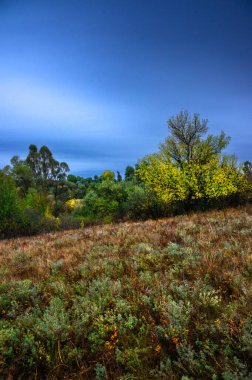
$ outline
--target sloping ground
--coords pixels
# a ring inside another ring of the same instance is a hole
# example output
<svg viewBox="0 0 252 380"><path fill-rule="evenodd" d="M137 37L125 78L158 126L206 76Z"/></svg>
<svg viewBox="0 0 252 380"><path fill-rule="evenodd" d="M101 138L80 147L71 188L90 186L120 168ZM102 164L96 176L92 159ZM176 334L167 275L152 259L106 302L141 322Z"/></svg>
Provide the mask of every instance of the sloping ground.
<svg viewBox="0 0 252 380"><path fill-rule="evenodd" d="M11 379L176 379L252 379L252 207L204 213L146 222L125 223L2 241L0 243L0 377Z"/></svg>

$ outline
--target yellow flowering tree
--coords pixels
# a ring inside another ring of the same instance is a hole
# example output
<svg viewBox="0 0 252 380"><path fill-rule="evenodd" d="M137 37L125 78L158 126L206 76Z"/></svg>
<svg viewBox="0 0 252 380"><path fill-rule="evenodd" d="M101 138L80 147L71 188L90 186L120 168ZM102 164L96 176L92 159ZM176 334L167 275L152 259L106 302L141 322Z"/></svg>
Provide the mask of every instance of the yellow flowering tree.
<svg viewBox="0 0 252 380"><path fill-rule="evenodd" d="M69 199L66 203L65 201L66 208L68 212L71 212L78 208L81 208L83 205L83 200L81 199L77 199L71 198L73 199Z"/></svg>
<svg viewBox="0 0 252 380"><path fill-rule="evenodd" d="M231 156L221 156L221 152L226 146L229 140L223 132L217 137L210 135L203 139L202 135L206 133L207 129L207 120L200 121L199 117L196 113L191 119L187 112L182 112L176 117L169 120L168 124L171 134L160 147L159 152L155 154L145 157L139 164L136 174L144 181L147 186L155 192L162 201L169 203L178 201L189 202L201 199L211 199L227 197L240 193L248 189L248 183L244 175L238 166L235 157Z"/></svg>
<svg viewBox="0 0 252 380"><path fill-rule="evenodd" d="M180 200L186 200L188 193L186 186L186 180L185 173L177 167L167 160L165 163L159 155L151 155L153 156L148 156L142 161L138 167L137 172L139 176L151 189L155 191L162 200L167 203Z"/></svg>
<svg viewBox="0 0 252 380"><path fill-rule="evenodd" d="M158 156L154 155L146 158L140 163L137 172L140 177L164 202L169 203L176 201L188 201L200 199L211 199L230 196L245 191L248 185L246 179L243 174L236 169L228 166L221 166L216 158L205 165L189 163L182 169L170 162L163 162Z"/></svg>

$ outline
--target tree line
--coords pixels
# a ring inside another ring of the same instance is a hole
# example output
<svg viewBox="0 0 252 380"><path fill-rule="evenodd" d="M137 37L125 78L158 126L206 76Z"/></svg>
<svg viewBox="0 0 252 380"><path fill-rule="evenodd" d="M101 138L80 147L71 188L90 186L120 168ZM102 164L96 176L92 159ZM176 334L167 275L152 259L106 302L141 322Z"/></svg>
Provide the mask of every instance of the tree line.
<svg viewBox="0 0 252 380"><path fill-rule="evenodd" d="M200 118L198 114L190 115L186 110L168 120L169 135L159 147L158 152L147 156L137 162L135 167L127 166L124 175L107 170L100 176L85 178L71 174L67 163L57 161L48 147L43 145L40 149L35 145L30 145L27 157L21 160L18 156L11 157L10 164L0 171L0 237L30 234L57 229L81 227L90 223L107 222L129 219L138 219L155 218L185 212L191 210L202 210L212 207L222 207L251 201L252 165L249 161L239 164L235 155L227 155L223 153L230 140L223 131L217 137L208 133L208 121Z"/></svg>

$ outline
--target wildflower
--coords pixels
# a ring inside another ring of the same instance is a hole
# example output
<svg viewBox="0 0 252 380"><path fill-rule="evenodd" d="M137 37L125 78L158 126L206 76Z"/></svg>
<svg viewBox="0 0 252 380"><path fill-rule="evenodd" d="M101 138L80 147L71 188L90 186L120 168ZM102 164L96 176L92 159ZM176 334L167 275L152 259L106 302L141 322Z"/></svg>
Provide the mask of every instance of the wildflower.
<svg viewBox="0 0 252 380"><path fill-rule="evenodd" d="M230 331L231 335L233 335L235 331L235 324L233 320L234 319L230 319L229 324L230 322Z"/></svg>
<svg viewBox="0 0 252 380"><path fill-rule="evenodd" d="M112 342L106 341L105 344L106 349L111 350L114 348L112 344L110 343Z"/></svg>
<svg viewBox="0 0 252 380"><path fill-rule="evenodd" d="M176 344L179 342L179 338L176 336L175 335L172 339L172 341L175 345Z"/></svg>
<svg viewBox="0 0 252 380"><path fill-rule="evenodd" d="M118 329L114 330L114 334L111 336L111 340L115 340L118 334L118 330L116 330Z"/></svg>
<svg viewBox="0 0 252 380"><path fill-rule="evenodd" d="M156 344L155 351L158 353L160 353L161 349L161 345L159 343L157 346Z"/></svg>

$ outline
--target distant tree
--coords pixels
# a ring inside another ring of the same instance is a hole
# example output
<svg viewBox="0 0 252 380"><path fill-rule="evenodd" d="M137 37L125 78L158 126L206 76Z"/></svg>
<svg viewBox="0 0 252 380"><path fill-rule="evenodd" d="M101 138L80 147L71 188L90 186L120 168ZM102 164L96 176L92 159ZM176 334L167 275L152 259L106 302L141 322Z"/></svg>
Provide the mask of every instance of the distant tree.
<svg viewBox="0 0 252 380"><path fill-rule="evenodd" d="M78 177L72 174L70 174L67 176L67 180L70 182L77 183L78 179Z"/></svg>
<svg viewBox="0 0 252 380"><path fill-rule="evenodd" d="M68 165L64 162L59 162L55 160L51 151L47 146L42 146L38 152L37 146L32 144L29 148L29 153L25 161L25 163L29 166L32 171L37 184L41 186L44 190L48 188L48 185L52 184L52 182L63 181L66 179L66 174L69 170Z"/></svg>
<svg viewBox="0 0 252 380"><path fill-rule="evenodd" d="M100 177L102 176L94 175L93 181L94 183L98 183L101 182L102 178Z"/></svg>
<svg viewBox="0 0 252 380"><path fill-rule="evenodd" d="M115 179L115 175L112 171L108 170L107 170L102 173L101 178L103 180L113 180Z"/></svg>
<svg viewBox="0 0 252 380"><path fill-rule="evenodd" d="M20 159L19 156L14 156L11 158L11 162L12 166L7 167L10 168L4 172L7 174L11 174L13 178L17 187L20 192L20 193L23 197L34 184L34 178L33 173L31 169L26 163L26 162Z"/></svg>
<svg viewBox="0 0 252 380"><path fill-rule="evenodd" d="M122 177L119 171L117 171L117 182L121 182L122 181Z"/></svg>
<svg viewBox="0 0 252 380"><path fill-rule="evenodd" d="M17 186L20 190L23 197L28 192L29 188L33 187L34 183L34 180L33 173L29 166L24 163L25 162L20 162L15 165L12 170L12 175L15 181Z"/></svg>
<svg viewBox="0 0 252 380"><path fill-rule="evenodd" d="M10 161L12 165L12 166L16 166L18 164L24 162L22 161L21 161L18 155L16 155L12 157Z"/></svg>
<svg viewBox="0 0 252 380"><path fill-rule="evenodd" d="M252 163L249 161L245 161L242 166L243 166L243 171L246 176L246 177L251 184L252 182Z"/></svg>
<svg viewBox="0 0 252 380"><path fill-rule="evenodd" d="M36 181L41 177L41 170L40 166L39 153L36 145L32 144L29 147L29 153L25 160L28 166L29 166L33 173L33 175Z"/></svg>
<svg viewBox="0 0 252 380"><path fill-rule="evenodd" d="M125 170L125 181L131 181L133 178L135 173L135 169L131 166L127 166Z"/></svg>
<svg viewBox="0 0 252 380"><path fill-rule="evenodd" d="M86 178L84 178L80 176L76 176L70 173L67 177L67 184L70 189L71 193L69 199L79 199L84 197L88 188L96 183L97 182L90 177Z"/></svg>

